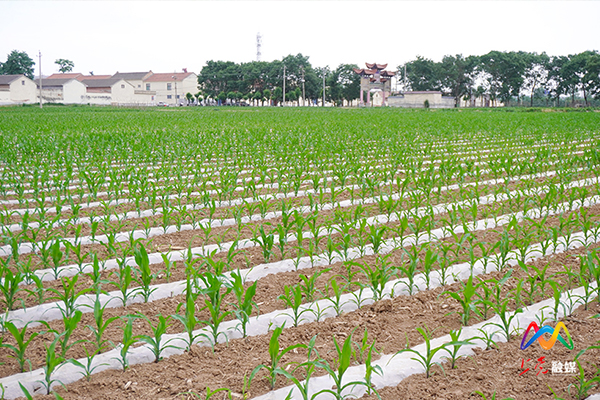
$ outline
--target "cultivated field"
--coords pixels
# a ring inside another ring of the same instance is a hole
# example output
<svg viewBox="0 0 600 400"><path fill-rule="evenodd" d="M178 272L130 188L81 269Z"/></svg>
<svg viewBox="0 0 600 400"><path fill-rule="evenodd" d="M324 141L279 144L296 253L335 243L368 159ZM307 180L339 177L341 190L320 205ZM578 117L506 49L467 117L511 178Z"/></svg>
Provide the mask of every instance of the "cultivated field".
<svg viewBox="0 0 600 400"><path fill-rule="evenodd" d="M0 341L0 394L9 399L27 395L42 399L146 399L203 398L223 399L331 399L354 398L382 399L553 398L584 399L599 392L600 278L600 113L569 112L431 111L300 109L182 109L136 110L80 108L0 108L0 273Z"/></svg>

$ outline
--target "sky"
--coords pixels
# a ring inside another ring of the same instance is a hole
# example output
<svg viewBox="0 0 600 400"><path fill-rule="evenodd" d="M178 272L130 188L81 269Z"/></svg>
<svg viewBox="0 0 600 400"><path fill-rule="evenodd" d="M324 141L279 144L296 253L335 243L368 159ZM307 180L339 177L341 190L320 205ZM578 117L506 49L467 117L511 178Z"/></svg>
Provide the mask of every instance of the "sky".
<svg viewBox="0 0 600 400"><path fill-rule="evenodd" d="M330 66L334 68L343 62L363 66L365 62L387 63L392 70L420 55L438 62L445 54L481 55L493 50L543 52L553 55L573 54L587 50L600 50L600 1L376 1L52 1L0 0L0 63L13 50L25 51L37 63L37 54L42 51L42 75L59 72L55 60L61 58L72 60L75 65L74 72L101 74L144 71L163 72L187 70L198 73L208 60L247 62L256 60L257 32L262 34L262 61L269 61L300 53L308 57L314 67Z"/></svg>

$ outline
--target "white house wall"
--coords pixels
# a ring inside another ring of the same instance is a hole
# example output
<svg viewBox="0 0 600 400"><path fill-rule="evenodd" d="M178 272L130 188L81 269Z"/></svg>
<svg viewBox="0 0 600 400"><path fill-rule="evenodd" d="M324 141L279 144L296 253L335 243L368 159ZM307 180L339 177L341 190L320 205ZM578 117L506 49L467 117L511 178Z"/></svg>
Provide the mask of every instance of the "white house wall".
<svg viewBox="0 0 600 400"><path fill-rule="evenodd" d="M11 104L12 102L10 96L10 91L8 90L0 90L0 105L2 105Z"/></svg>
<svg viewBox="0 0 600 400"><path fill-rule="evenodd" d="M454 108L454 99L452 98L442 96L441 93L405 93L404 96L392 96L387 99L388 105L394 107L417 108L424 108L425 101L428 101L430 108Z"/></svg>
<svg viewBox="0 0 600 400"><path fill-rule="evenodd" d="M150 90L156 91L156 102L162 102L168 104L176 104L175 99L175 93L176 91L179 98L179 102L185 104L186 100L185 96L187 92L194 94L198 92L197 76L193 74L181 81L175 82L171 81L167 82L146 82L150 84ZM171 84L171 90L166 89L168 84ZM168 98L169 94L172 98Z"/></svg>
<svg viewBox="0 0 600 400"><path fill-rule="evenodd" d="M68 82L63 85L63 96L64 100L63 100L65 104L80 104L84 103L83 98L86 93L86 88L84 84L77 80L73 80Z"/></svg>
<svg viewBox="0 0 600 400"><path fill-rule="evenodd" d="M10 85L10 101L17 103L34 103L38 101L37 90L37 85L31 80L25 77L23 77L13 81Z"/></svg>

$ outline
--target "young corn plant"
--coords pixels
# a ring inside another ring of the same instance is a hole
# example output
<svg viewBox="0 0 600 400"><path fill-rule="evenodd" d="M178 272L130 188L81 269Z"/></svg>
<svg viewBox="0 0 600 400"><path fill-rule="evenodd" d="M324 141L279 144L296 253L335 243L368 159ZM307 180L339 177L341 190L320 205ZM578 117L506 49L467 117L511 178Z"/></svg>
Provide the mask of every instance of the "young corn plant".
<svg viewBox="0 0 600 400"><path fill-rule="evenodd" d="M362 285L369 288L373 293L373 299L375 302L383 299L386 284L395 276L395 267L391 266L387 259L389 258L389 254L385 256L377 256L376 264L372 267L369 265L351 261L347 262L351 265L358 267L367 280L367 285Z"/></svg>
<svg viewBox="0 0 600 400"><path fill-rule="evenodd" d="M302 281L298 284L307 302L313 302L315 297L315 293L317 292L316 285L316 281L322 274L326 273L332 269L328 268L323 270L319 270L309 277L303 274L298 275Z"/></svg>
<svg viewBox="0 0 600 400"><path fill-rule="evenodd" d="M60 335L56 335L54 340L49 345L45 344L46 354L45 363L43 367L44 373L44 377L42 381L39 381L42 385L46 391L47 396L51 393L51 386L57 381L61 386L65 387L63 383L55 379L52 379L53 374L64 364L65 360L64 355L57 353L56 348L57 345L61 339Z"/></svg>
<svg viewBox="0 0 600 400"><path fill-rule="evenodd" d="M129 362L127 356L130 347L137 342L137 338L133 334L133 321L138 317L134 315L129 315L121 318L121 320L126 319L126 321L124 325L119 328L123 331L123 339L118 347L119 351L119 357L115 358L121 365L124 372L129 366Z"/></svg>
<svg viewBox="0 0 600 400"><path fill-rule="evenodd" d="M14 351L14 356L10 355L7 357L12 357L16 359L19 365L20 372L25 372L25 365L28 364L31 371L31 362L26 357L26 351L31 343L40 333L38 332L34 332L30 334L28 339L26 339L27 324L20 330L10 321L6 321L4 324L4 329L8 331L12 336L16 343L15 345L0 342L0 347Z"/></svg>
<svg viewBox="0 0 600 400"><path fill-rule="evenodd" d="M278 296L278 298L284 302L286 306L292 309L292 315L285 314L292 318L294 327L296 327L304 320L302 317L303 314L311 311L310 308L305 308L302 310L300 310L302 303L303 299L302 290L299 285L290 286L286 285L284 288L284 294Z"/></svg>
<svg viewBox="0 0 600 400"><path fill-rule="evenodd" d="M511 324L514 319L517 318L517 314L523 312L523 311L520 307L513 312L508 311L510 299L505 299L500 302L492 302L486 301L490 307L494 310L500 319L500 323L489 323L485 325L495 326L499 328L501 333L503 333L507 341L510 341L512 332L511 328Z"/></svg>
<svg viewBox="0 0 600 400"><path fill-rule="evenodd" d="M576 382L569 384L567 391L569 395L574 397L579 400L583 400L589 396L589 392L599 386L600 382L600 369L598 369L592 377L588 379L584 370L584 369L579 360L576 361L578 368L578 373L576 377ZM573 389L573 393L571 393L571 389Z"/></svg>
<svg viewBox="0 0 600 400"><path fill-rule="evenodd" d="M53 264L52 265L52 270L54 275L54 279L59 280L60 267L63 256L63 252L60 250L61 242L57 240L50 246L51 255Z"/></svg>
<svg viewBox="0 0 600 400"><path fill-rule="evenodd" d="M82 313L80 310L76 310L72 316L63 315L63 321L64 331L59 335L61 348L61 356L66 359L66 354L69 349L75 345L85 340L78 340L74 342L69 344L70 337L76 329L82 317Z"/></svg>
<svg viewBox="0 0 600 400"><path fill-rule="evenodd" d="M234 304L234 313L240 322L243 337L246 338L247 334L246 329L251 315L254 308L258 311L258 306L254 300L254 295L255 297L257 283L256 281L245 290L240 271L232 273L231 276L234 280L232 284L232 290L236 297L236 304Z"/></svg>
<svg viewBox="0 0 600 400"><path fill-rule="evenodd" d="M311 338L311 339L307 347L307 361L297 364L296 368L294 368L294 372L295 372L302 368L302 376L304 376L304 381L301 381L292 374L286 373L285 375L296 387L301 396L302 400L310 400L314 398L309 396L310 389L309 383L312 376L316 370L317 362L320 358L318 352L315 347L316 341L316 335ZM293 390L292 388L287 397L287 398L292 400ZM316 354L315 359L310 360L313 352Z"/></svg>
<svg viewBox="0 0 600 400"><path fill-rule="evenodd" d="M467 281L461 292L445 291L442 294L446 295L457 301L461 306L463 310L459 313L461 317L461 322L463 326L468 325L471 318L471 313L473 312L477 314L478 312L476 304L474 297L476 293L476 288L473 284L473 276L471 275Z"/></svg>
<svg viewBox="0 0 600 400"><path fill-rule="evenodd" d="M126 306L129 299L135 297L137 289L136 291L129 290L132 282L133 282L132 271L131 266L126 263L125 259L119 259L119 269L111 272L110 275L116 275L116 281L108 282L117 287L121 298L123 307Z"/></svg>
<svg viewBox="0 0 600 400"><path fill-rule="evenodd" d="M268 263L270 259L274 254L273 250L275 239L273 233L266 234L263 224L262 226L261 224L258 230L260 235L261 236L251 239L260 246L262 250L265 263Z"/></svg>
<svg viewBox="0 0 600 400"><path fill-rule="evenodd" d="M419 250L418 246L413 246L410 252L404 248L403 251L408 255L409 261L407 265L403 265L396 267L398 271L402 272L407 279L407 282L401 280L399 283L405 284L410 295L412 295L417 287L415 283L415 278L417 271L417 267L419 260L418 256Z"/></svg>
<svg viewBox="0 0 600 400"><path fill-rule="evenodd" d="M117 316L111 317L105 320L104 315L105 310L108 303L103 306L102 307L99 295L97 294L95 302L94 301L93 312L95 326L87 325L86 326L91 332L93 336L93 343L95 347L95 352L92 354L98 354L109 345L113 344L107 339L103 339L103 337L110 324L120 318Z"/></svg>
<svg viewBox="0 0 600 400"><path fill-rule="evenodd" d="M341 315L343 311L343 306L347 303L342 301L342 295L344 291L344 288L339 288L336 277L332 277L326 287L325 292L327 293L327 297L325 299L331 303L331 306L335 312L337 316ZM332 293L331 297L329 294L329 290L331 288Z"/></svg>
<svg viewBox="0 0 600 400"><path fill-rule="evenodd" d="M191 281L189 278L186 282L186 299L185 304L181 303L178 305L176 310L177 314L171 315L172 318L180 322L183 326L187 335L185 340L186 346L186 351L190 350L192 345L201 334L194 334L195 328L199 322L195 315L196 311L195 306L196 308L195 302L199 294L193 293ZM184 315L179 314L180 310L182 306L185 306Z"/></svg>
<svg viewBox="0 0 600 400"><path fill-rule="evenodd" d="M207 324L211 331L211 337L207 337L206 334L202 334L210 340L213 346L213 348L217 344L219 335L226 335L222 332L219 332L219 326L232 312L223 310L224 305L223 302L226 295L230 293L232 289L231 285L227 281L227 285L223 282L222 275L212 274L211 272L207 272L198 276L204 284L204 288L198 290L199 293L205 295L204 302L205 306L202 308L208 310L210 318L206 321L200 321Z"/></svg>
<svg viewBox="0 0 600 400"><path fill-rule="evenodd" d="M84 345L84 351L86 355L86 360L85 364L77 360L73 359L69 360L69 362L78 367L82 370L77 372L83 376L88 383L91 379L92 375L96 369L102 366L109 365L108 363L102 363L94 365L93 364L95 356L98 354L98 350L91 353L89 351Z"/></svg>
<svg viewBox="0 0 600 400"><path fill-rule="evenodd" d="M90 291L90 288L85 288L79 291L76 290L77 283L80 275L75 275L71 278L67 277L61 277L62 287L62 291L54 288L49 288L46 290L53 293L56 295L49 298L51 300L56 300L62 302L62 304L57 305L63 315L68 318L72 317L77 310L77 299L82 295Z"/></svg>
<svg viewBox="0 0 600 400"><path fill-rule="evenodd" d="M14 273L6 266L1 269L0 271L3 279L0 283L0 290L4 297L4 302L7 310L14 310L18 303L18 299L17 294L22 290L20 286L24 280L25 276L19 272ZM23 300L21 300L21 304L24 304Z"/></svg>
<svg viewBox="0 0 600 400"><path fill-rule="evenodd" d="M149 266L149 258L146 250L144 246L140 244L135 250L134 254L136 263L138 267L136 271L136 280L140 286L139 291L143 298L145 303L147 303L152 293L157 290L156 288L152 289L150 287L152 280L156 278L155 274L152 274L151 270Z"/></svg>
<svg viewBox="0 0 600 400"><path fill-rule="evenodd" d="M436 353L443 350L448 346L454 344L451 342L445 343L437 347L432 348L431 341L432 336L435 331L431 331L426 327L422 328L418 326L416 329L421 335L424 339L426 347L424 354L422 354L418 351L410 348L401 350L395 354L396 355L407 352L415 354L415 357L410 358L420 363L424 368L426 373L426 377L429 378L431 369L435 363L433 359Z"/></svg>
<svg viewBox="0 0 600 400"><path fill-rule="evenodd" d="M444 358L446 358L448 362L450 362L451 369L455 369L457 360L466 356L462 356L458 355L460 348L465 345L472 345L474 339L468 339L460 341L460 336L462 331L462 327L460 330L452 330L450 333L451 341L452 342L442 349L448 353L448 356Z"/></svg>
<svg viewBox="0 0 600 400"><path fill-rule="evenodd" d="M174 339L170 339L163 343L163 337L169 326L168 321L170 317L165 318L162 314L158 314L158 322L155 327L149 318L142 314L137 315L146 321L150 326L153 335L138 335L136 338L140 341L144 342L148 344L155 358L154 362L157 363L162 359L161 354L166 348L179 348L176 346L167 344Z"/></svg>
<svg viewBox="0 0 600 400"><path fill-rule="evenodd" d="M342 346L339 345L335 337L333 339L336 350L337 362L336 361L337 367L333 367L323 360L317 361L317 366L324 369L332 379L334 381L335 389L323 389L315 394L315 396L326 393L333 396L337 400L342 400L348 398L350 394L344 394L347 388L355 386L365 386L368 390L372 390L380 398L378 393L365 381L354 381L343 383L344 376L348 369L349 368L352 356L352 336L348 335Z"/></svg>
<svg viewBox="0 0 600 400"><path fill-rule="evenodd" d="M280 366L281 360L288 352L298 348L307 348L307 346L303 344L295 344L280 350L280 345L279 338L283 330L283 326L274 329L269 343L269 347L270 365L261 364L254 368L254 369L250 375L250 382L258 372L263 369L266 369L268 374L268 380L272 391L275 387L277 375L291 376Z"/></svg>

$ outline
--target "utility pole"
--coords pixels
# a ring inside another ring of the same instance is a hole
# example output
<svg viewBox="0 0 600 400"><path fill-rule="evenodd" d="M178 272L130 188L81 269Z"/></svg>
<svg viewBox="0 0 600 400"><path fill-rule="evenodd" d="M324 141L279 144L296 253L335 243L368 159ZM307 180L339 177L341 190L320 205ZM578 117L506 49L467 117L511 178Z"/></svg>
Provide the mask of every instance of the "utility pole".
<svg viewBox="0 0 600 400"><path fill-rule="evenodd" d="M327 70L323 69L323 82L322 99L322 107L325 107L325 79L326 71Z"/></svg>
<svg viewBox="0 0 600 400"><path fill-rule="evenodd" d="M407 90L407 68L405 63L404 68L404 92L408 91Z"/></svg>
<svg viewBox="0 0 600 400"><path fill-rule="evenodd" d="M43 108L42 103L42 78L41 59L41 51L39 51L39 94L39 101L40 109Z"/></svg>
<svg viewBox="0 0 600 400"><path fill-rule="evenodd" d="M304 67L302 67L302 96L303 98L302 105L305 106L305 74Z"/></svg>
<svg viewBox="0 0 600 400"><path fill-rule="evenodd" d="M283 102L282 104L285 108L285 98L286 90L285 86L286 80L286 67L284 64L283 75Z"/></svg>

